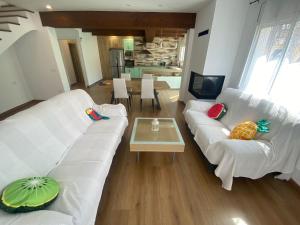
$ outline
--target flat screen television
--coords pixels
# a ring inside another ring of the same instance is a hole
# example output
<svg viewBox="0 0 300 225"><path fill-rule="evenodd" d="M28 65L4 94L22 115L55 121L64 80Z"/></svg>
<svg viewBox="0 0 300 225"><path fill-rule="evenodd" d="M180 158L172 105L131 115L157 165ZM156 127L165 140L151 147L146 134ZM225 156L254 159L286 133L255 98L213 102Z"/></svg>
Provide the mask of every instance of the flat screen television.
<svg viewBox="0 0 300 225"><path fill-rule="evenodd" d="M223 85L225 77L225 76L205 75L201 75L196 73L192 71L191 74L189 85L189 92L194 96L199 99L216 99L217 97L221 92Z"/></svg>

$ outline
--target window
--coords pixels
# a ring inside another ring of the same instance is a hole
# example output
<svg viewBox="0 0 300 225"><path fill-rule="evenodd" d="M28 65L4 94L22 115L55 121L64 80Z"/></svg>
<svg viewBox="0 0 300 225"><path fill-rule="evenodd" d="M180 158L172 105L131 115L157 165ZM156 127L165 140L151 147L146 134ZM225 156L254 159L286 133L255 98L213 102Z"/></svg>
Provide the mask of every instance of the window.
<svg viewBox="0 0 300 225"><path fill-rule="evenodd" d="M257 37L246 66L240 86L243 89L247 92L262 96L268 96L274 101L284 106L293 112L300 113L300 22L285 21L277 24L266 26L260 28Z"/></svg>

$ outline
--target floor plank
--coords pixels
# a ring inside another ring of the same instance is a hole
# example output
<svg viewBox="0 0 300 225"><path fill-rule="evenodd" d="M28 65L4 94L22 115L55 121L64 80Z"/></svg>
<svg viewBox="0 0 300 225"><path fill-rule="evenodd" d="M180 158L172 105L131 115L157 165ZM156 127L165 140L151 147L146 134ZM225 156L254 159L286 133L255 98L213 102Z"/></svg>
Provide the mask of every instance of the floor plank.
<svg viewBox="0 0 300 225"><path fill-rule="evenodd" d="M234 179L233 190L229 192L221 188L221 182L208 168L200 153L199 149L185 123L182 113L185 104L178 102L178 91L173 90L159 92L162 110L153 112L150 101L145 103L141 113L139 107L139 100L137 95L134 99L133 109L129 113L128 118L130 123L119 146L106 182L99 207L96 221L96 225L201 225L288 225L300 224L300 192L298 187L288 182L277 180L270 175L257 180L253 180L245 178ZM141 153L140 162L136 163L136 155L129 152L129 144L134 118L138 116L153 117L175 117L186 144L185 152L177 154L175 162L172 163L172 155L167 153ZM98 104L109 102L111 86L92 86L87 90Z"/></svg>

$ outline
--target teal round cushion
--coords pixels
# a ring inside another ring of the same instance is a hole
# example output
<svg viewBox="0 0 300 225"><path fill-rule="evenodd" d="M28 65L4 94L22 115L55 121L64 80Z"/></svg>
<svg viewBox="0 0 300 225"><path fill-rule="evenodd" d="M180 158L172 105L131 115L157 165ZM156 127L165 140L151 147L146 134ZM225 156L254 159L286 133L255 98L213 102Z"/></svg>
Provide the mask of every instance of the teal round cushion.
<svg viewBox="0 0 300 225"><path fill-rule="evenodd" d="M11 213L22 212L26 212L43 209L50 204L55 200L59 193L59 185L53 178L49 177L31 177L17 180L10 184L3 190L0 201L0 207L7 212Z"/></svg>

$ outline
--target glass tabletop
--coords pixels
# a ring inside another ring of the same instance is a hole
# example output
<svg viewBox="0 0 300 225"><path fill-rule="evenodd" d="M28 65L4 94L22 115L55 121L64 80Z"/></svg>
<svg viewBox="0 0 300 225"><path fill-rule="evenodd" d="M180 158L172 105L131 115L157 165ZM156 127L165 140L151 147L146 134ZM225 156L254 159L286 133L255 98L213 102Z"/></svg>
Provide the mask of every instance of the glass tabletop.
<svg viewBox="0 0 300 225"><path fill-rule="evenodd" d="M174 118L158 118L159 124L159 131L152 131L152 120L155 118L136 118L135 120L130 143L133 144L184 144L184 142L179 130L176 122Z"/></svg>

